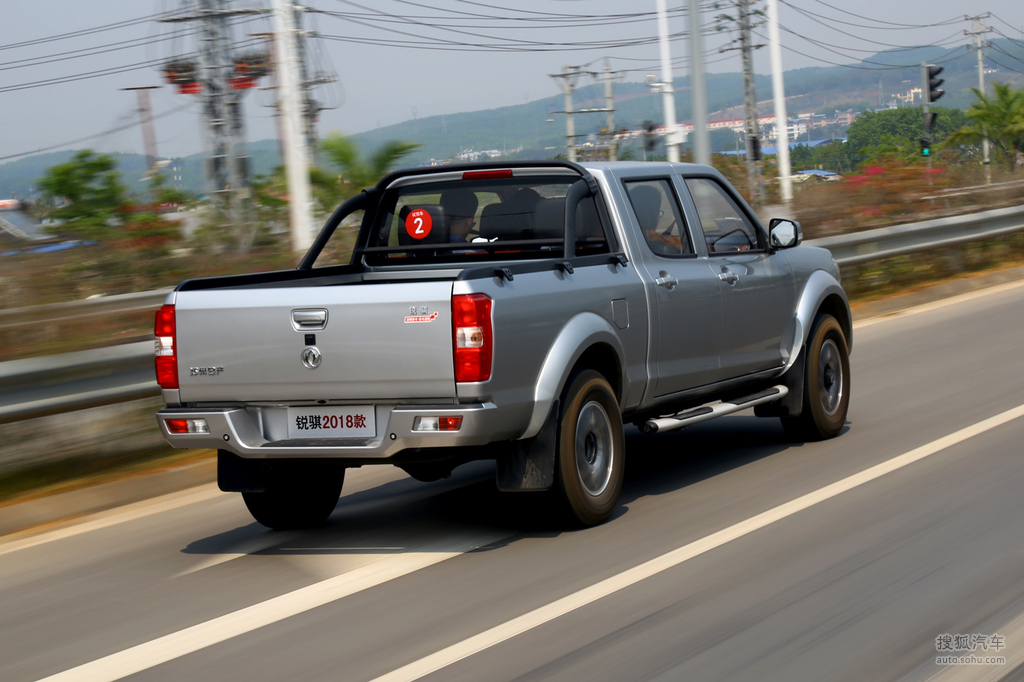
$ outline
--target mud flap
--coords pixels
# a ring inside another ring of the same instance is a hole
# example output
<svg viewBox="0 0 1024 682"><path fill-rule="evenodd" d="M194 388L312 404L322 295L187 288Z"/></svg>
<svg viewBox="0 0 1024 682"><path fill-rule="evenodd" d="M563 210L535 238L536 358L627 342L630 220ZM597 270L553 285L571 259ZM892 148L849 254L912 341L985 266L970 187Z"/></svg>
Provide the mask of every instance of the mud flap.
<svg viewBox="0 0 1024 682"><path fill-rule="evenodd" d="M501 492L529 491L547 491L554 485L555 452L558 440L558 428L560 412L560 400L556 399L544 425L536 437L531 439L513 442L510 449L498 457L496 463L496 485Z"/></svg>
<svg viewBox="0 0 1024 682"><path fill-rule="evenodd" d="M755 415L759 417L792 417L799 416L802 412L803 407L806 365L806 345L803 345L795 363L777 382L787 387L789 392L786 396L779 400L755 406Z"/></svg>
<svg viewBox="0 0 1024 682"><path fill-rule="evenodd" d="M271 468L265 460L248 460L226 450L218 450L217 465L218 485L220 490L224 492L265 492L270 478Z"/></svg>
<svg viewBox="0 0 1024 682"><path fill-rule="evenodd" d="M343 463L337 460L316 458L286 459L247 459L225 450L218 450L217 466L218 474L218 486L222 492L264 492L277 486L300 486L315 485L318 481L330 480L334 477L344 473Z"/></svg>

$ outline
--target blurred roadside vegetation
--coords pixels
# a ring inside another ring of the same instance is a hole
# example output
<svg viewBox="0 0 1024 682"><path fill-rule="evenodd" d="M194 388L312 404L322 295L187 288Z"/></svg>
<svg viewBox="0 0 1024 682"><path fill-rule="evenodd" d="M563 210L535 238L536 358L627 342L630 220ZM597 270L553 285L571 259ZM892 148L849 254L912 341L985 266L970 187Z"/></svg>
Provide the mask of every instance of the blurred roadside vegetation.
<svg viewBox="0 0 1024 682"><path fill-rule="evenodd" d="M152 177L145 192L131 196L120 181L111 157L85 150L66 163L51 167L41 182L47 197L33 209L37 218L51 221L53 236L79 241L73 249L42 253L7 251L0 261L0 308L12 308L169 287L189 278L294 268L300 256L290 250L286 180L282 169L254 181L251 202L236 210L172 190L161 175ZM994 83L990 95L975 91L976 102L965 112L938 107L931 158L920 155L921 109L909 108L864 113L848 129L848 141L796 147L791 154L793 170L823 170L842 176L837 182L811 176L794 185L794 202L787 212L801 222L807 239L1003 206L1024 204L1024 173L1019 172L1024 152L1024 90ZM322 223L341 202L395 168L419 145L398 141L387 142L365 157L351 139L337 132L324 138L311 177L317 223ZM5 330L0 326L0 360L89 348L149 338L152 322L150 311L103 318L90 318ZM321 262L348 262L359 221L349 220L339 228ZM750 194L743 158L715 154L714 164L747 198ZM1021 257L1016 242L1003 248L986 248L984 258L967 257L967 270L982 262L989 267ZM774 156L761 162L767 204L782 211ZM900 261L896 281L955 270L937 266L918 271ZM992 141L992 164L986 169L981 163L981 139ZM878 287L860 287L867 295Z"/></svg>

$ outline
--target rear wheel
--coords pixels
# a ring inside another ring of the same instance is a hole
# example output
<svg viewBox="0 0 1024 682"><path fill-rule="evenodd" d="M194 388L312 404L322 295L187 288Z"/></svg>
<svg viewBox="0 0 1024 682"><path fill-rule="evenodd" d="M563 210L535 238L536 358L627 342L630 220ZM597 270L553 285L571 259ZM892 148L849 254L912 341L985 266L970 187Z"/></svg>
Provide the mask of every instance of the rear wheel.
<svg viewBox="0 0 1024 682"><path fill-rule="evenodd" d="M583 370L570 379L563 404L556 467L556 489L572 519L584 526L597 525L607 520L616 506L621 490L624 472L624 438L622 421L617 399L606 378L595 370Z"/></svg>
<svg viewBox="0 0 1024 682"><path fill-rule="evenodd" d="M788 435L794 439L806 441L831 438L838 434L845 423L849 405L850 387L850 370L848 348L842 328L833 316L821 313L816 319L807 342L807 362L804 380L804 400L801 414L796 417L782 417L781 421Z"/></svg>
<svg viewBox="0 0 1024 682"><path fill-rule="evenodd" d="M327 520L338 502L344 479L344 468L319 465L290 466L275 476L264 492L242 492L243 500L254 519L261 524L275 530L310 528L321 525Z"/></svg>

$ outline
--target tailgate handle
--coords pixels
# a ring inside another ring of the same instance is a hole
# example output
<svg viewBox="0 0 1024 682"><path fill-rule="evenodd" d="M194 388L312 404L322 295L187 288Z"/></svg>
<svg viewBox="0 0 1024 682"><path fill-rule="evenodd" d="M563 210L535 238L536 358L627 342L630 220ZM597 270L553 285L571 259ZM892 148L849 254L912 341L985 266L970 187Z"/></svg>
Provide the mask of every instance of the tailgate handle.
<svg viewBox="0 0 1024 682"><path fill-rule="evenodd" d="M300 331L321 330L325 328L327 321L328 314L326 309L316 309L308 310L292 310L292 322L295 329Z"/></svg>

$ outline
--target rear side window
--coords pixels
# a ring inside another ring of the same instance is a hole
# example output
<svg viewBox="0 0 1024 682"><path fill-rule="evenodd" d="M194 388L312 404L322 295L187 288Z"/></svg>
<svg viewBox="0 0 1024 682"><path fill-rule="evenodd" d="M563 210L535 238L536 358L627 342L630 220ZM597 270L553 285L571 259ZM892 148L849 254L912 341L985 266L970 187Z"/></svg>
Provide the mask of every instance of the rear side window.
<svg viewBox="0 0 1024 682"><path fill-rule="evenodd" d="M682 256L693 255L694 251L682 217L678 202L667 179L652 179L637 181L626 181L624 185L646 243L653 253L662 256Z"/></svg>
<svg viewBox="0 0 1024 682"><path fill-rule="evenodd" d="M563 253L565 197L575 178L564 176L536 177L470 180L411 185L388 191L382 199L381 207L366 246L370 248L386 247L387 251L370 252L365 256L369 264L469 262L558 256ZM610 252L611 248L598 214L593 197L584 199L578 206L576 220L576 254L580 256Z"/></svg>
<svg viewBox="0 0 1024 682"><path fill-rule="evenodd" d="M732 198L717 181L706 178L687 178L685 182L696 207L703 233L710 255L742 251L756 250L760 248L756 228Z"/></svg>

